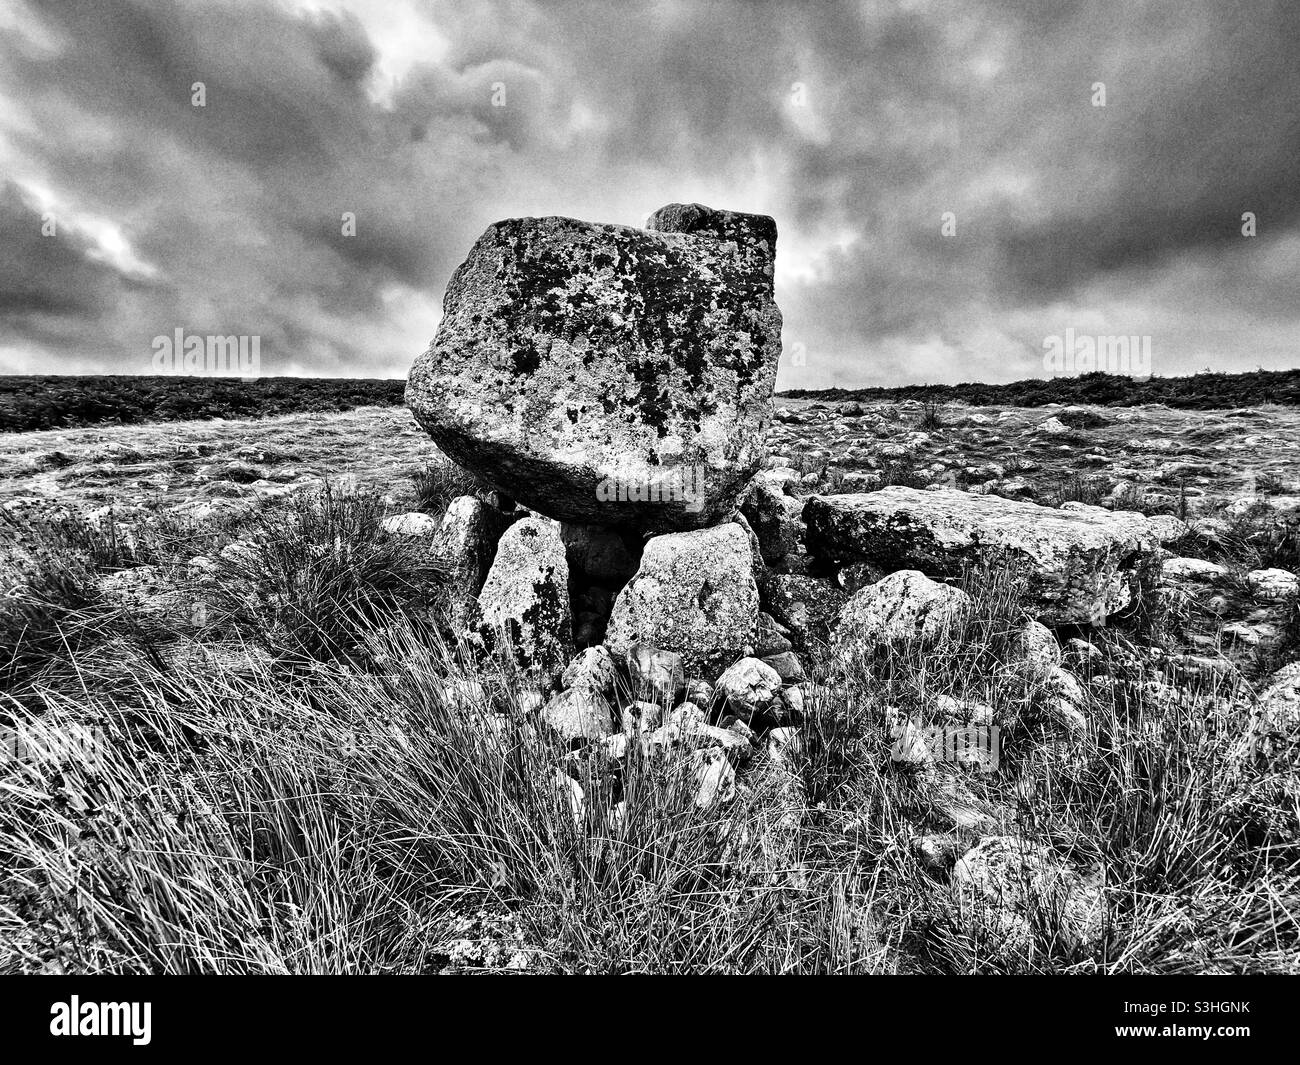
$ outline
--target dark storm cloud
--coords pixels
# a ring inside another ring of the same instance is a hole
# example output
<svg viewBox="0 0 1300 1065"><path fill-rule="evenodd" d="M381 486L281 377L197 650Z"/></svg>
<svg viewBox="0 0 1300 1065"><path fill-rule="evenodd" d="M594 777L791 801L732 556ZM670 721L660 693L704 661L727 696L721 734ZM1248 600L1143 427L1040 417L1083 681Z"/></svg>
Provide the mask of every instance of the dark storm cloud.
<svg viewBox="0 0 1300 1065"><path fill-rule="evenodd" d="M70 369L146 371L150 337L176 329L262 334L265 372L402 374L430 334L446 279L480 231L497 217L553 213L636 224L663 202L692 198L776 215L782 234L777 292L787 319L784 386L1014 377L1040 373L1042 336L1063 330L1154 334L1162 373L1287 358L1297 312L1300 127L1300 5L1267 2L1186 4L1041 1L822 3L703 0L612 5L604 0L217 2L43 0L22 6L23 21L0 34L0 171L15 180L0 201L0 366L35 348ZM19 187L46 190L68 222L59 241L37 237ZM1241 237L1242 212L1259 216L1260 237ZM1091 106L1092 83L1106 83L1107 107ZM205 84L207 107L191 107L191 84ZM939 234L943 212L957 216L957 236ZM127 248L96 245L109 225ZM343 215L356 217L356 236L342 235Z"/></svg>
<svg viewBox="0 0 1300 1065"><path fill-rule="evenodd" d="M373 373L376 353L361 350L340 316L379 319L384 288L395 283L431 291L454 264L441 252L440 231L453 233L458 246L466 237L425 207L438 167L418 154L405 124L370 100L363 85L374 61L374 48L353 16L299 15L279 8L239 5L205 7L152 4L55 3L32 5L61 46L56 56L9 54L10 90L25 106L32 120L10 138L46 184L66 194L74 209L118 224L136 254L163 279L158 298L128 320L115 322L115 309L64 307L63 314L83 325L86 342L119 361L108 368L142 370L152 336L175 329L264 335L268 349L302 372ZM207 106L192 107L191 86L203 82ZM356 237L343 236L344 214L356 217ZM19 250L6 240L4 257ZM94 129L88 141L74 133Z"/></svg>
<svg viewBox="0 0 1300 1065"><path fill-rule="evenodd" d="M93 317L100 313L112 299L123 279L110 267L91 258L92 247L85 239L58 229L57 221L48 232L45 214L12 183L0 184L0 233L5 234L5 253L0 258L0 315L34 324L46 316Z"/></svg>
<svg viewBox="0 0 1300 1065"><path fill-rule="evenodd" d="M1107 87L1111 105L1071 129L1059 107L1053 124L1063 132L1059 151L1046 153L1032 164L1050 176L1056 192L1049 215L1027 222L1008 217L999 238L1007 261L1028 285L1055 290L1092 275L1163 260L1182 250L1241 245L1241 214L1251 211L1273 228L1294 226L1300 213L1300 184L1294 179L1300 149L1300 66L1294 58L1300 47L1300 5L1282 2L1198 7L1190 19L1169 9L1160 17L1154 8L1142 9L1142 19L1120 22L1135 42L1147 41L1118 60L1100 54L1074 64L1082 76L1089 61ZM1041 81L1073 40L1087 40L1088 21L1056 23L1042 43L1041 60L1032 68ZM1035 110L1051 116L1053 100L1039 99ZM1087 9L1099 20L1104 11L1095 5Z"/></svg>

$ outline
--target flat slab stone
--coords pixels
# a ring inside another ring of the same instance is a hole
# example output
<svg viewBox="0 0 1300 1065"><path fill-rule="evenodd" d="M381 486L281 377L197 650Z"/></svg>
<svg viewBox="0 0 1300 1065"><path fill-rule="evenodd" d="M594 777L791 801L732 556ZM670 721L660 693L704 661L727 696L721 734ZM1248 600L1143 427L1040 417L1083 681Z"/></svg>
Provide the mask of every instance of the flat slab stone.
<svg viewBox="0 0 1300 1065"><path fill-rule="evenodd" d="M889 570L912 568L936 578L957 578L965 567L986 562L1004 565L1026 581L1027 607L1036 618L1049 624L1096 623L1128 605L1156 578L1159 540L1155 526L1141 514L1080 506L1065 511L1022 501L950 490L919 490L894 486L870 493L812 497L804 510L810 551L840 561L865 561Z"/></svg>

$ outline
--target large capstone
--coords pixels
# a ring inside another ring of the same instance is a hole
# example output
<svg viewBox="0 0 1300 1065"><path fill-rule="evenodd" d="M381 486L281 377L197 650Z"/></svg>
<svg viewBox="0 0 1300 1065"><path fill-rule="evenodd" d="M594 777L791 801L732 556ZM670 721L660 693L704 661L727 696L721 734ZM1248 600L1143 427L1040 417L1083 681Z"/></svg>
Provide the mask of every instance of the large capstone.
<svg viewBox="0 0 1300 1065"><path fill-rule="evenodd" d="M780 348L781 317L772 295L776 229L772 218L689 205L662 207L643 229L557 217L508 219L488 228L450 280L437 336L411 369L405 397L415 417L449 456L499 490L536 511L571 524L630 527L653 533L704 527L729 518L762 460Z"/></svg>

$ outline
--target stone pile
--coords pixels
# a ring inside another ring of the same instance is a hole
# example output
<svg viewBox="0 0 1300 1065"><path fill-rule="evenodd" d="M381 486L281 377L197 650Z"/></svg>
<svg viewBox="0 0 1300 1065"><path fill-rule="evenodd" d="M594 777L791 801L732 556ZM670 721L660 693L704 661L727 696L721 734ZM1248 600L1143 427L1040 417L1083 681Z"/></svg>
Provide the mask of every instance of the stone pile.
<svg viewBox="0 0 1300 1065"><path fill-rule="evenodd" d="M477 498L455 499L437 532L435 547L453 561L448 617L492 653L505 648L547 696L539 715L552 731L574 746L612 743L632 734L649 750L690 749L698 760L701 796L727 797L731 769L747 760L763 730L795 721L807 682L785 627L759 609L767 562L802 551L799 505L769 476L753 481L763 464L780 346L781 317L772 295L777 227L771 218L675 203L654 212L644 229L559 218L511 219L489 227L449 282L439 332L410 373L406 399L415 417L447 455L520 511L488 521Z"/></svg>
<svg viewBox="0 0 1300 1065"><path fill-rule="evenodd" d="M654 212L644 229L552 217L504 220L488 228L450 281L438 334L410 373L406 398L415 417L445 452L486 486L482 497L453 501L432 539L451 564L449 616L458 630L492 654L507 650L536 686L541 721L573 747L700 751L700 780L714 798L730 793L726 775L777 729L788 752L810 702L828 691L807 679L806 663L832 676L905 647L926 650L959 631L973 604L957 584L973 569L1006 572L1030 615L1015 645L1067 732L1086 728L1087 694L1064 666L1053 627L1099 625L1142 602L1160 576L1163 542L1183 534L1142 516L1074 503L1054 509L1023 500L939 488L886 487L849 494L804 496L811 475L765 459L782 324L773 296L776 228L772 218L675 203ZM861 419L862 408L848 403L840 416ZM907 446L921 447L929 435L913 432Z"/></svg>

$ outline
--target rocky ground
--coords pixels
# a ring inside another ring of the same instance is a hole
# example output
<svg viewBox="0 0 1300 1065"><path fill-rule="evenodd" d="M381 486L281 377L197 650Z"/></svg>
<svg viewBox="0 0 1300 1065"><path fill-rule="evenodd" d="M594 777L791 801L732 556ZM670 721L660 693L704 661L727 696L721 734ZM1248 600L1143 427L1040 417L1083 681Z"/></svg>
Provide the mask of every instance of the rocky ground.
<svg viewBox="0 0 1300 1065"><path fill-rule="evenodd" d="M1295 971L1299 906L1295 758L1300 730L1299 415L1288 408L1186 413L1157 407L993 409L913 404L836 405L779 400L766 463L732 521L645 538L562 525L516 506L449 465L404 409L21 434L0 439L9 753L46 746L75 726L108 737L108 767L14 758L6 769L16 797L0 828L7 873L0 916L5 969L246 971Z"/></svg>
<svg viewBox="0 0 1300 1065"><path fill-rule="evenodd" d="M787 471L779 480L790 496L871 491L886 486L942 486L1053 506L1076 502L1181 519L1189 531L1175 546L1208 566L1173 561L1167 568L1171 582L1208 591L1195 605L1209 609L1208 621L1193 643L1241 655L1242 646L1271 648L1285 629L1274 597L1290 585L1284 576L1268 576L1272 559L1294 555L1300 512L1300 412L1288 407L1186 412L1162 407L971 408L961 405L932 406L918 402L825 404L808 400L778 400L767 466ZM111 513L128 531L138 517L166 513L199 518L237 513L328 479L376 487L396 513L417 506L421 470L445 470L445 458L402 408L365 408L350 412L241 421L208 421L12 434L0 439L0 505L21 509L29 499L53 499L94 517Z"/></svg>
<svg viewBox="0 0 1300 1065"><path fill-rule="evenodd" d="M833 405L807 400L778 400L777 426L770 437L774 452L788 456L790 465L836 483L841 476L856 491L891 483L938 483L1054 505L1070 499L1194 518L1243 512L1262 499L1282 517L1294 517L1300 507L1300 412L1286 406L1216 411L1182 411L1161 406L1093 407L976 408L959 405L930 406L919 402Z"/></svg>
<svg viewBox="0 0 1300 1065"><path fill-rule="evenodd" d="M976 408L959 405L928 407L918 401L834 404L780 399L768 446L778 462L799 470L804 489L862 491L888 484L945 484L1051 504L1073 499L1194 518L1234 516L1262 502L1284 519L1300 513L1300 411L1287 406L1217 411L1184 411L1162 407L1076 407ZM365 481L390 485L405 478L421 460L442 455L402 408L361 408L354 411L241 421L214 420L9 434L0 439L0 501L36 495L92 504L168 506L273 495L316 478L350 473Z"/></svg>

